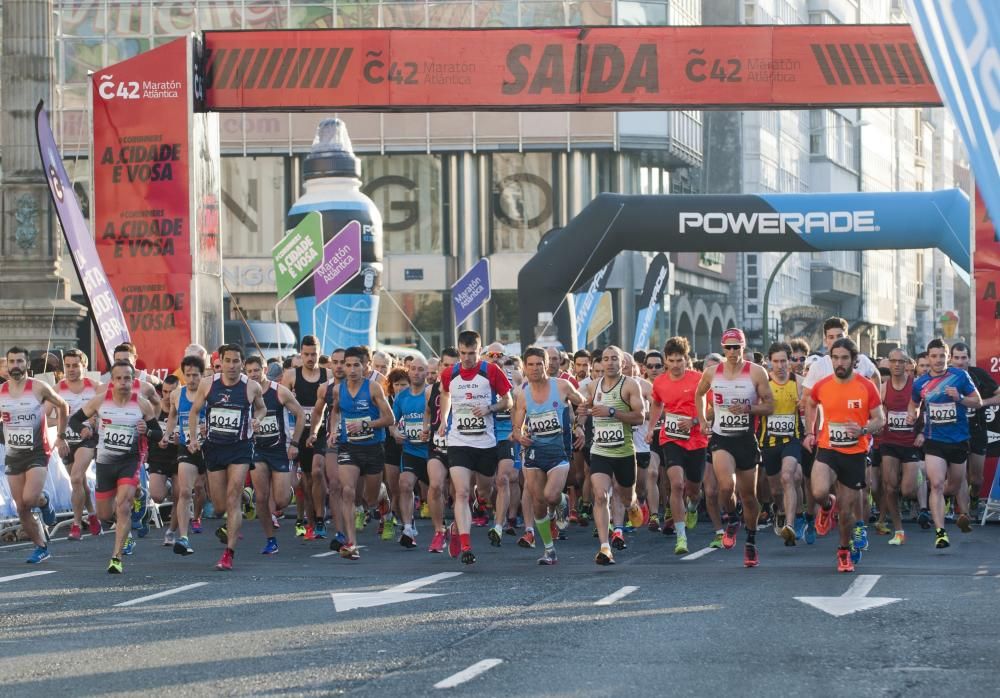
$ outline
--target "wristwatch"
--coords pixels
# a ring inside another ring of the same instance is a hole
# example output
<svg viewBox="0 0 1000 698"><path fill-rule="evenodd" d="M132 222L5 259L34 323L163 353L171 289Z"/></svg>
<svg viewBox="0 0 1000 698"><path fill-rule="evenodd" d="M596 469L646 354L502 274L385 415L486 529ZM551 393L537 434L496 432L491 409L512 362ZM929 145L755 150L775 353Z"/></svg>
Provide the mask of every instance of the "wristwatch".
<svg viewBox="0 0 1000 698"><path fill-rule="evenodd" d="M609 410L609 417L614 418L616 415L616 410L614 407L610 407Z"/></svg>
<svg viewBox="0 0 1000 698"><path fill-rule="evenodd" d="M862 427L861 432L862 435L867 435L868 433L867 425L866 425Z"/></svg>

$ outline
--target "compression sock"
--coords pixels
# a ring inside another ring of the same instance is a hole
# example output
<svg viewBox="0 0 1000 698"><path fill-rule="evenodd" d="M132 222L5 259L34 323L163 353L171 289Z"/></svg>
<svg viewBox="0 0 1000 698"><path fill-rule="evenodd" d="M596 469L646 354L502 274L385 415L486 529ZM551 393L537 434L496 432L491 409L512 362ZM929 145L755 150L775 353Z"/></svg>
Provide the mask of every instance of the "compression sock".
<svg viewBox="0 0 1000 698"><path fill-rule="evenodd" d="M551 548L553 545L550 522L550 518L547 514L543 519L536 519L537 532L546 548Z"/></svg>

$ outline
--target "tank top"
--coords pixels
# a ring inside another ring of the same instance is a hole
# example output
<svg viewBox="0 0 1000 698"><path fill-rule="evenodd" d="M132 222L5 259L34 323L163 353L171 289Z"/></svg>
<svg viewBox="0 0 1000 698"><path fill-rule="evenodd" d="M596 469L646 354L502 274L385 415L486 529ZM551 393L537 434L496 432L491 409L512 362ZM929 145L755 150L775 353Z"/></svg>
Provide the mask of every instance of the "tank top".
<svg viewBox="0 0 1000 698"><path fill-rule="evenodd" d="M346 379L339 383L339 395L340 427L339 442L355 445L374 445L380 443L384 440L384 430L370 427L371 423L379 418L380 413L371 396L371 382L363 379L360 387L355 395L351 396ZM357 425L361 427L360 431L352 434L348 430L349 425Z"/></svg>
<svg viewBox="0 0 1000 698"><path fill-rule="evenodd" d="M158 442L150 445L149 454L149 459L150 463L165 464L172 463L176 460L177 450L177 442L175 434L168 434L167 429L167 425L169 413L161 411L157 417L157 421L164 436L168 438L168 445L165 449L160 447Z"/></svg>
<svg viewBox="0 0 1000 698"><path fill-rule="evenodd" d="M650 446L646 443L647 427L645 420L638 425L631 426L633 437L633 442L636 453L650 453ZM643 395L642 397L644 414L648 414L649 408L649 402ZM640 393L641 391L641 382L640 384Z"/></svg>
<svg viewBox="0 0 1000 698"><path fill-rule="evenodd" d="M912 424L907 423L907 412L912 393L913 377L908 377L905 385L902 390L895 390L890 377L886 382L883 404L886 415L886 423L879 440L880 443L905 447L912 447L917 432Z"/></svg>
<svg viewBox="0 0 1000 698"><path fill-rule="evenodd" d="M760 420L760 437L759 442L762 447L775 447L787 444L802 437L802 429L798 406L799 399L796 379L791 375L784 384L780 384L772 379L768 380L774 397L774 413Z"/></svg>
<svg viewBox="0 0 1000 698"><path fill-rule="evenodd" d="M549 378L547 390L540 401L535 401L530 383L525 385L523 389L526 400L525 425L533 442L526 452L526 461L550 466L567 461L567 453L565 448L564 431L567 424L565 406L560 402L557 379Z"/></svg>
<svg viewBox="0 0 1000 698"><path fill-rule="evenodd" d="M187 445L192 403L187 394L187 385L181 387L181 391L178 398L176 435L179 445ZM198 420L199 424L204 424L206 416L206 408L203 406L198 416Z"/></svg>
<svg viewBox="0 0 1000 698"><path fill-rule="evenodd" d="M422 458L426 458L428 454L427 443L420 440L426 404L426 394L423 389L415 395L409 387L398 394L393 403L394 414L398 421L400 430L406 438L402 446L404 452Z"/></svg>
<svg viewBox="0 0 1000 698"><path fill-rule="evenodd" d="M296 399L303 408L305 417L305 425L303 431L303 436L308 436L308 431L311 426L312 411L317 401L317 394L320 386L328 381L327 369L319 368L320 376L316 382L312 382L305 379L301 366L295 370L295 377L293 389ZM328 387L327 394L332 393Z"/></svg>
<svg viewBox="0 0 1000 698"><path fill-rule="evenodd" d="M660 376L653 382L653 394L655 399L663 405L663 411L659 423L658 436L660 444L675 443L687 450L698 450L706 447L708 442L707 435L701 424L694 424L688 433L680 430L679 423L682 418L697 419L695 396L702 374L696 371L687 369L681 378L675 380L668 372Z"/></svg>
<svg viewBox="0 0 1000 698"><path fill-rule="evenodd" d="M138 393L134 388L125 406L116 405L113 399L113 387L109 386L105 395L105 399L98 411L99 425L96 461L99 465L115 466L125 464L139 464L141 450L144 450L144 438L138 433L137 424L144 419L138 400Z"/></svg>
<svg viewBox="0 0 1000 698"><path fill-rule="evenodd" d="M252 405L248 396L248 377L242 374L236 384L229 386L225 385L222 374L215 374L206 401L206 419L208 427L207 443L214 445L234 444L251 439L251 413Z"/></svg>
<svg viewBox="0 0 1000 698"><path fill-rule="evenodd" d="M278 392L278 384L273 381L268 381L268 385L262 397L267 410L266 416L261 421L255 436L255 446L264 449L285 449L287 441L286 420L286 411L280 400Z"/></svg>
<svg viewBox="0 0 1000 698"><path fill-rule="evenodd" d="M751 377L751 363L745 361L738 377L731 379L726 378L724 372L725 363L719 363L710 383L713 395L714 419L712 427L713 433L722 436L741 436L751 431L753 418L749 413L735 414L728 409L735 405L755 405L758 401L758 396Z"/></svg>
<svg viewBox="0 0 1000 698"><path fill-rule="evenodd" d="M634 456L632 430L616 417L595 417L593 419L594 435L590 453L612 458ZM602 404L617 411L630 409L629 404L624 401L621 394L625 380L625 376L621 376L611 389L607 391L603 390L604 381L603 377L598 383L595 394L594 402Z"/></svg>
<svg viewBox="0 0 1000 698"><path fill-rule="evenodd" d="M15 398L10 393L10 382L0 385L0 424L2 422L7 461L18 463L40 457L48 458L51 453L51 447L48 440L47 420L42 403L34 396L32 379L26 379L21 396Z"/></svg>
<svg viewBox="0 0 1000 698"><path fill-rule="evenodd" d="M472 412L477 407L487 407L495 403L496 399L493 388L488 377L487 363L482 361L471 378L467 379L461 375L461 364L457 363L453 366L449 386L451 398L451 417L448 433L448 442L450 446L460 446L478 448L492 448L496 446L495 420L493 413L480 417Z"/></svg>
<svg viewBox="0 0 1000 698"><path fill-rule="evenodd" d="M440 382L436 382L432 387L429 398L432 418L431 423L431 443L436 451L442 454L447 454L447 438L438 434L441 424L440 404L441 390L441 386ZM449 415L449 427L451 423L451 415Z"/></svg>
<svg viewBox="0 0 1000 698"><path fill-rule="evenodd" d="M66 401L69 407L69 415L71 416L84 406L88 401L94 397L96 385L88 378L82 378L83 388L79 393L72 392L68 380L64 379L59 382L56 390L60 397ZM69 445L79 445L82 440L79 434L67 423L64 438Z"/></svg>

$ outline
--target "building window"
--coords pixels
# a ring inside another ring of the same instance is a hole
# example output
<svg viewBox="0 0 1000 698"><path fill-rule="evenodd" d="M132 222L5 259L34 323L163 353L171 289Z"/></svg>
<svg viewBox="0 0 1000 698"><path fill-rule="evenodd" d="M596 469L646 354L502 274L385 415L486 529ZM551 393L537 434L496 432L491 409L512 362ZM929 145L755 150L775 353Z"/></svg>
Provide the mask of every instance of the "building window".
<svg viewBox="0 0 1000 698"><path fill-rule="evenodd" d="M437 155L393 155L389 156L366 156L362 158L363 191L373 200L383 217L383 236L385 253L409 253L440 254L443 250L442 190L441 161Z"/></svg>
<svg viewBox="0 0 1000 698"><path fill-rule="evenodd" d="M758 298L758 279L755 275L747 279L747 295L748 299L755 300Z"/></svg>
<svg viewBox="0 0 1000 698"><path fill-rule="evenodd" d="M553 156L548 153L497 153L491 157L491 210L492 252L534 252L543 233L552 228L555 223L555 207L557 203L553 185L555 177Z"/></svg>

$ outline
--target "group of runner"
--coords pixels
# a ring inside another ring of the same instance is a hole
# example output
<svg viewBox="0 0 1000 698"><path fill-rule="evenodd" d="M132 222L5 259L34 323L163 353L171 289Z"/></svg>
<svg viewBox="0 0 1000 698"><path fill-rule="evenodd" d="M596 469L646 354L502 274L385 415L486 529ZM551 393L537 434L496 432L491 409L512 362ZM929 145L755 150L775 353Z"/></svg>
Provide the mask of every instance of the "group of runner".
<svg viewBox="0 0 1000 698"><path fill-rule="evenodd" d="M298 360L276 376L262 359L228 343L210 357L198 344L189 346L177 372L161 383L137 368L135 347L119 345L109 372L98 382L86 377L87 357L76 349L63 354L63 377L54 387L28 376L28 351L14 346L6 352L8 380L0 386L5 471L23 530L35 546L27 561L38 564L50 556L46 532L32 513L36 508L45 527L57 522L45 483L50 453L55 447L70 474L73 516L68 539L115 529L108 573L123 573L123 559L134 552L133 520L143 467L148 471L148 494L154 502L173 501L163 543L179 555L192 555L191 534L199 533L206 496L224 520L215 533L224 547L216 568L231 571L247 505L254 505L266 539L262 554L278 553L275 531L294 496L296 534L307 540L327 540L343 559L359 560L358 531L377 518L381 536L408 549L418 548L417 515L434 526L427 550L474 564L473 528L486 527L486 539L497 548L524 525L517 545L542 549L539 565L557 564L556 542L571 523L593 524L599 546L594 562L609 566L627 545L626 534L641 528L675 535L675 554L688 554L688 535L698 524L702 506L715 531L709 547L732 549L744 527L744 566L759 565L758 529L771 524L787 546L812 543L838 525L837 570L850 573L868 546L869 509L880 512L872 522L894 547L906 543L901 502L915 501L920 527L934 527L934 546L948 547L947 508L961 532L970 532L986 447L985 407L1000 403L996 382L969 364L969 348L935 339L927 346L925 368L896 348L880 368L859 352L840 317L824 322L825 354L812 356L805 341L775 342L756 363L739 328L723 332L720 353L694 363L687 338L671 337L662 349L630 355L615 346L576 352L568 366L556 348L529 347L518 357L466 330L437 358L408 357L394 368L390 356L361 347L337 348L324 357L315 336L302 338ZM87 471L96 462L95 491L88 491ZM58 436L50 445L47 426L54 419Z"/></svg>

